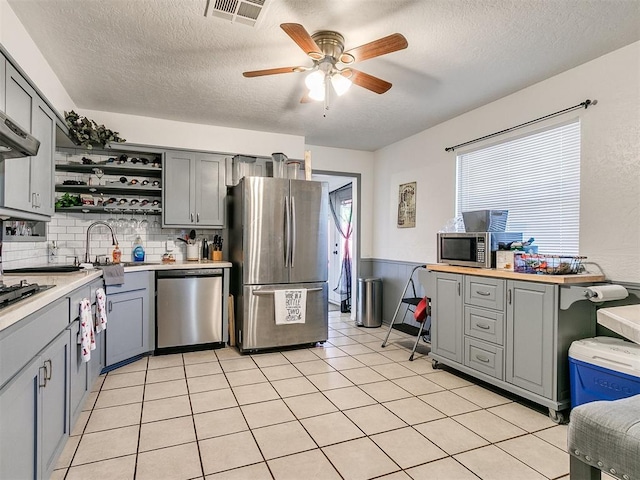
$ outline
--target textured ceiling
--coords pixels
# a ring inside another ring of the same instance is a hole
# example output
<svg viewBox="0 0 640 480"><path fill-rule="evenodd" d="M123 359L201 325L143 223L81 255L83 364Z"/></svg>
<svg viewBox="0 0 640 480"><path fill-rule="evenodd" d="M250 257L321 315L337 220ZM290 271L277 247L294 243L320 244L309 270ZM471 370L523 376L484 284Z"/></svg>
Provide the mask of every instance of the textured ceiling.
<svg viewBox="0 0 640 480"><path fill-rule="evenodd" d="M640 0L270 0L256 27L204 16L206 0L8 0L10 4L79 108L100 110L247 129L303 135L309 144L365 150L377 149L631 43L640 39ZM355 64L355 68L390 81L394 86L382 96L355 86L345 95L332 101L325 119L321 103L298 103L305 91L302 72L244 79L242 71L311 64L310 60L278 26L285 22L302 24L309 33L328 28L344 34L347 50L398 31L408 39L408 49ZM569 105L584 99L566 99Z"/></svg>

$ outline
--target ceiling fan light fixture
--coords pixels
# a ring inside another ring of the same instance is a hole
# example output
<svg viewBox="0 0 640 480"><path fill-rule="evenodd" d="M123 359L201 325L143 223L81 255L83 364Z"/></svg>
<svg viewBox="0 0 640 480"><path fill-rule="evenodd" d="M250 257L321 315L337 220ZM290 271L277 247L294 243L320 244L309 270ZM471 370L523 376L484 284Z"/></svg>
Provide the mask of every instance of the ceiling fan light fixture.
<svg viewBox="0 0 640 480"><path fill-rule="evenodd" d="M305 77L305 84L310 91L312 91L315 89L324 89L324 84L325 76L324 72L319 70L315 70Z"/></svg>
<svg viewBox="0 0 640 480"><path fill-rule="evenodd" d="M334 89L337 95L341 96L346 93L349 89L352 83L351 81L340 73L336 71L331 77L331 82Z"/></svg>
<svg viewBox="0 0 640 480"><path fill-rule="evenodd" d="M309 90L309 94L308 95L312 100L319 101L323 101L325 98L325 89L324 84L323 84Z"/></svg>

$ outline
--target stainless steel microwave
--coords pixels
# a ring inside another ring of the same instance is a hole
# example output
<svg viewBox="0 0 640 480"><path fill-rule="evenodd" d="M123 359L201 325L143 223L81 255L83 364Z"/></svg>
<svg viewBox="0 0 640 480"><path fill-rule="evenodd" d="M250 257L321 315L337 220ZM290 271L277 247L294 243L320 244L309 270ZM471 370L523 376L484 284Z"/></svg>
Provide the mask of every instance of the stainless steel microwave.
<svg viewBox="0 0 640 480"><path fill-rule="evenodd" d="M499 243L507 243L517 241L522 241L522 233L508 232L450 232L448 233L437 233L437 262L451 265L472 267L491 268L495 265L495 254L492 253L498 250Z"/></svg>

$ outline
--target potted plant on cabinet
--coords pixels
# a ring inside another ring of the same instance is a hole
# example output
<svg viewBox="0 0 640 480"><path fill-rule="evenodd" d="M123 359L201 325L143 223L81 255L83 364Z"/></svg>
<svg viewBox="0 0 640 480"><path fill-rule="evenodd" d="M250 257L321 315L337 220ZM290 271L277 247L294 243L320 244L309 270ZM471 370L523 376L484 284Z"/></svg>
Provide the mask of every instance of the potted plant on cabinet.
<svg viewBox="0 0 640 480"><path fill-rule="evenodd" d="M69 112L65 112L65 118L66 124L69 130L69 135L72 141L77 145L90 150L96 147L104 148L110 143L114 142L121 143L127 141L120 137L119 133L107 128L103 125L99 125L94 121L78 114L73 110Z"/></svg>

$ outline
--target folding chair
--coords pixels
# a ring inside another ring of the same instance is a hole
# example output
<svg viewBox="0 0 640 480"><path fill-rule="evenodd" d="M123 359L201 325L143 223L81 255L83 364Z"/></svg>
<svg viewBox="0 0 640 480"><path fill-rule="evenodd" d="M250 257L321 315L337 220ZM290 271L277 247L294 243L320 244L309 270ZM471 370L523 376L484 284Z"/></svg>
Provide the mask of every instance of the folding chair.
<svg viewBox="0 0 640 480"><path fill-rule="evenodd" d="M381 346L384 348L388 341L389 336L398 316L400 310L403 305L405 306L401 324L404 324L406 315L410 311L415 312L417 307L423 299L423 297L418 297L415 284L413 277L416 271L421 268L426 268L426 265L418 265L412 269L411 273L403 291L389 326L387 334ZM424 325L424 321L421 327L421 332ZM407 294L410 288L411 289L408 297Z"/></svg>

